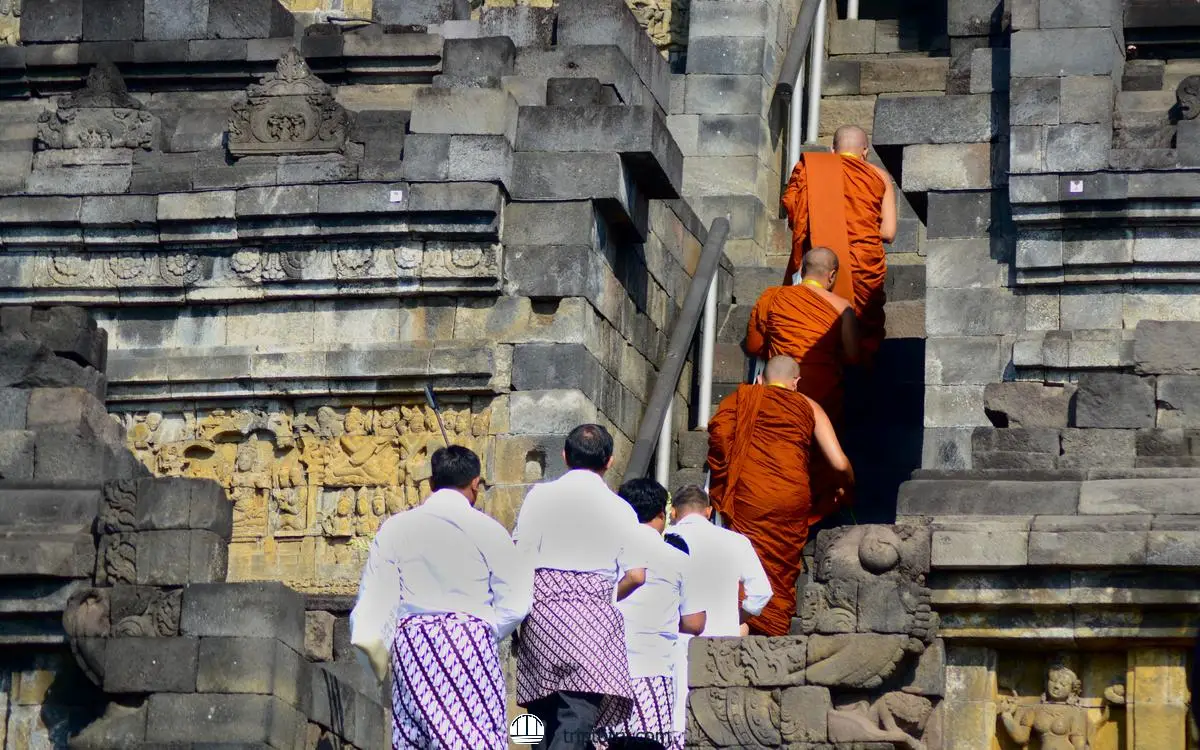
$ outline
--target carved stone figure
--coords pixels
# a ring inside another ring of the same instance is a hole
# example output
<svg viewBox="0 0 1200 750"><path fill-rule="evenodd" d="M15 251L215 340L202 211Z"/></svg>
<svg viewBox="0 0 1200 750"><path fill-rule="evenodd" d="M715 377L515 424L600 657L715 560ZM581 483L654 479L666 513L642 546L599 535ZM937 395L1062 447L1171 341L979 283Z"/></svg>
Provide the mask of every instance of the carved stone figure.
<svg viewBox="0 0 1200 750"><path fill-rule="evenodd" d="M85 89L59 99L56 110L43 112L39 117L36 142L39 149L112 149L121 148L150 150L156 145L161 125L158 118L146 110L145 106L128 94L125 84L118 70L111 62L102 61L89 72Z"/></svg>
<svg viewBox="0 0 1200 750"><path fill-rule="evenodd" d="M687 735L690 743L705 746L753 748L758 747L777 747L782 740L780 728L780 708L775 692L741 687L721 689L698 689L689 692Z"/></svg>
<svg viewBox="0 0 1200 750"><path fill-rule="evenodd" d="M1092 726L1088 718L1088 709L1080 703L1082 684L1075 672L1061 661L1055 661L1047 671L1046 693L1033 702L1024 702L1016 696L1003 698L1000 703L998 719L1005 733L1021 748L1029 747L1036 737L1041 750L1089 750L1094 730L1108 720L1111 706L1124 705L1124 685L1114 685L1104 692L1103 716L1099 724Z"/></svg>
<svg viewBox="0 0 1200 750"><path fill-rule="evenodd" d="M0 45L9 46L16 46L19 42L20 18L22 9L21 4L23 0L0 0Z"/></svg>
<svg viewBox="0 0 1200 750"><path fill-rule="evenodd" d="M741 659L750 684L761 687L800 685L804 684L806 661L806 638L797 636L771 637L755 636L742 639Z"/></svg>
<svg viewBox="0 0 1200 750"><path fill-rule="evenodd" d="M345 109L337 103L330 88L312 73L299 51L292 47L278 62L276 70L248 88L246 99L235 104L229 126L228 148L232 155L325 153L340 151L345 145L350 119Z"/></svg>
<svg viewBox="0 0 1200 750"><path fill-rule="evenodd" d="M353 490L345 489L340 494L334 512L322 519L322 529L325 535L331 537L348 537L353 536L353 515L355 508L355 495Z"/></svg>
<svg viewBox="0 0 1200 750"><path fill-rule="evenodd" d="M1179 112L1181 120L1193 120L1200 116L1200 75L1192 75L1184 78L1178 85L1176 91Z"/></svg>
<svg viewBox="0 0 1200 750"><path fill-rule="evenodd" d="M392 440L367 434L369 423L358 408L351 408L345 419L345 430L336 442L328 457L326 480L328 484L336 486L383 485L395 483L397 457L391 449Z"/></svg>
<svg viewBox="0 0 1200 750"><path fill-rule="evenodd" d="M178 634L182 602L182 590L167 591L159 590L152 590L141 599L140 613L125 616L117 622L113 630L115 636L136 637L168 637Z"/></svg>
<svg viewBox="0 0 1200 750"><path fill-rule="evenodd" d="M103 681L104 639L110 635L111 629L109 589L87 589L71 595L64 607L63 627L72 651L80 667L93 683L101 685Z"/></svg>
<svg viewBox="0 0 1200 750"><path fill-rule="evenodd" d="M925 698L900 692L890 692L872 702L866 699L853 700L839 705L828 712L828 736L831 741L837 743L868 742L893 742L898 747L904 747L910 750L926 750L926 744L913 735L920 735L933 708L932 703Z"/></svg>
<svg viewBox="0 0 1200 750"><path fill-rule="evenodd" d="M103 487L103 504L98 520L98 529L101 534L115 534L134 530L137 499L137 481L132 479L121 479L106 482Z"/></svg>

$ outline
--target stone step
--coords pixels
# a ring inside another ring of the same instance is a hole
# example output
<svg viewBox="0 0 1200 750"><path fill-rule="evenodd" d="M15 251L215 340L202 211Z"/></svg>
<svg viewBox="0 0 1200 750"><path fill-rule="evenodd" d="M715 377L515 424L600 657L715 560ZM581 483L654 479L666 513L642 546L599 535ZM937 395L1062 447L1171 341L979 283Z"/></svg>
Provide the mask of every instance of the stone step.
<svg viewBox="0 0 1200 750"><path fill-rule="evenodd" d="M11 527L26 527L71 524L88 528L98 514L101 502L101 491L99 487L16 487L0 484L0 529L11 530Z"/></svg>
<svg viewBox="0 0 1200 750"><path fill-rule="evenodd" d="M56 578L89 578L94 574L96 562L96 544L88 526L72 529L63 529L63 533L31 532L27 530L0 532L0 578L38 576Z"/></svg>

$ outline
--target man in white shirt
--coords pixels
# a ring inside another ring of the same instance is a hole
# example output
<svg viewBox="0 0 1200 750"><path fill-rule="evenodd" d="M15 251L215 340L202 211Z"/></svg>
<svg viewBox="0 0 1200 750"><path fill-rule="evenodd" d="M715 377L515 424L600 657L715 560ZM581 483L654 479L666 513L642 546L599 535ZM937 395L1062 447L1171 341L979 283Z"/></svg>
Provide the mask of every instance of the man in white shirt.
<svg viewBox="0 0 1200 750"><path fill-rule="evenodd" d="M635 511L608 488L602 477L612 463L613 439L602 426L591 424L575 428L567 438L563 457L569 470L562 478L535 486L527 495L518 516L512 539L534 570L533 606L520 632L517 647L517 703L545 722L545 738L538 747L553 750L591 747L595 728L624 721L633 705L622 615L613 602L623 600L646 581L646 563L636 541L640 530Z"/></svg>
<svg viewBox="0 0 1200 750"><path fill-rule="evenodd" d="M750 541L742 535L711 523L712 508L707 492L695 485L687 485L677 490L672 499L674 523L670 530L687 541L694 573L698 580L697 605L706 610L707 616L703 636L715 637L744 635L741 620L760 613L770 600L773 592L766 573ZM687 649L691 637L683 636L681 640L677 661L677 679L681 684L678 694L677 714L682 717L686 707ZM739 604L739 590L744 590L744 600Z"/></svg>
<svg viewBox="0 0 1200 750"><path fill-rule="evenodd" d="M351 620L352 643L364 651L381 681L387 676L389 656L393 671L393 750L439 748L458 750L497 750L508 747L505 686L496 645L522 621L531 606L532 572L499 523L473 508L480 494L480 459L466 447L451 446L437 450L431 458L433 492L420 507L392 516L382 526L371 544Z"/></svg>
<svg viewBox="0 0 1200 750"><path fill-rule="evenodd" d="M675 698L674 675L677 642L681 633L696 635L704 630L705 614L693 601L696 586L688 555L664 541L662 534L666 525L667 491L653 479L632 479L621 486L618 493L635 512L641 525L637 543L643 545L647 566L646 583L618 605L625 619L625 637L635 704L629 719L620 726L608 728L610 736L640 738L675 750L683 748L683 733L675 731L673 718Z"/></svg>

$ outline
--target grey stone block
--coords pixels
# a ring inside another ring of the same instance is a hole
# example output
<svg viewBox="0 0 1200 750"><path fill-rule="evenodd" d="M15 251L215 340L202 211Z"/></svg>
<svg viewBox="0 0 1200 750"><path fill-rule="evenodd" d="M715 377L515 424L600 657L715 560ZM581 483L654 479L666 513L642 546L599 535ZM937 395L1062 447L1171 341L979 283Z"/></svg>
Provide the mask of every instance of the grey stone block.
<svg viewBox="0 0 1200 750"><path fill-rule="evenodd" d="M333 614L323 611L307 611L305 615L305 658L312 662L332 661L333 657L334 623L336 619Z"/></svg>
<svg viewBox="0 0 1200 750"><path fill-rule="evenodd" d="M1013 80L1009 92L1009 122L1014 125L1054 125L1060 122L1061 79L1054 77L1042 77L1038 78L1018 78Z"/></svg>
<svg viewBox="0 0 1200 750"><path fill-rule="evenodd" d="M827 729L828 715L832 710L829 688L814 686L794 686L783 689L780 696L780 718L784 743L823 742L827 737Z"/></svg>
<svg viewBox="0 0 1200 750"><path fill-rule="evenodd" d="M105 653L104 690L110 693L192 693L196 688L198 639L185 637L156 638L118 637L109 640Z"/></svg>
<svg viewBox="0 0 1200 750"><path fill-rule="evenodd" d="M1145 563L1147 541L1150 517L1136 518L1113 516L1098 516L1086 517L1070 516L1059 518L1044 515L1034 519L1029 539L1029 564L1052 567L1113 566L1141 565Z"/></svg>
<svg viewBox="0 0 1200 750"><path fill-rule="evenodd" d="M963 385L973 384L984 385L995 382L1001 375L1000 338L996 336L980 336L976 337L933 337L926 340L925 379L926 384Z"/></svg>
<svg viewBox="0 0 1200 750"><path fill-rule="evenodd" d="M764 83L761 77L753 76L708 75L688 75L685 94L685 112L691 114L751 114L760 112L762 108Z"/></svg>
<svg viewBox="0 0 1200 750"><path fill-rule="evenodd" d="M1111 28L1122 24L1122 11L1120 3L1113 0L1039 0L1039 19L1041 28L1046 29L1066 28L1070 29L1092 27Z"/></svg>
<svg viewBox="0 0 1200 750"><path fill-rule="evenodd" d="M563 388L576 389L593 398L599 396L604 373L599 360L581 344L522 344L514 347L513 362L513 387L520 390L533 390Z"/></svg>
<svg viewBox="0 0 1200 750"><path fill-rule="evenodd" d="M1004 289L941 289L929 288L926 303L926 323L928 336L974 336L994 334L1009 334L1020 329L1024 321L1024 299Z"/></svg>
<svg viewBox="0 0 1200 750"><path fill-rule="evenodd" d="M974 453L997 451L1027 453L1043 453L1058 456L1060 452L1060 429L1051 427L1011 428L977 427L973 432L972 444Z"/></svg>
<svg viewBox="0 0 1200 750"><path fill-rule="evenodd" d="M595 78L549 78L546 83L546 105L551 106L594 106L600 104L602 93L602 86L599 80Z"/></svg>
<svg viewBox="0 0 1200 750"><path fill-rule="evenodd" d="M454 19L454 0L378 0L372 7L372 17L378 24L402 26L426 26L435 25Z"/></svg>
<svg viewBox="0 0 1200 750"><path fill-rule="evenodd" d="M460 76L481 76L500 77L513 74L514 70L516 51L515 45L511 39L502 36L470 39L446 39L443 50L442 71L443 75Z"/></svg>
<svg viewBox="0 0 1200 750"><path fill-rule="evenodd" d="M558 45L616 45L630 62L653 99L664 112L670 107L670 70L666 61L637 21L629 7L619 0L567 0L560 4L556 41ZM637 100L636 104L652 104L647 100Z"/></svg>
<svg viewBox="0 0 1200 750"><path fill-rule="evenodd" d="M1114 373L1085 373L1080 376L1075 401L1075 427L1121 428L1141 428L1154 426L1155 416L1153 382L1134 375Z"/></svg>
<svg viewBox="0 0 1200 750"><path fill-rule="evenodd" d="M1086 514L1195 514L1196 508L1194 499L1200 487L1200 479L1176 478L1157 479L1149 478L1094 480L1084 482L1081 489L1079 512Z"/></svg>
<svg viewBox="0 0 1200 750"><path fill-rule="evenodd" d="M277 638L297 652L303 649L304 637L304 604L300 595L279 583L241 583L217 584L192 584L185 589L182 612L181 627L183 634L201 636Z"/></svg>
<svg viewBox="0 0 1200 750"><path fill-rule="evenodd" d="M954 238L986 237L993 220L993 206L1001 198L993 191L935 192L928 194L928 221L926 235L928 240Z"/></svg>
<svg viewBox="0 0 1200 750"><path fill-rule="evenodd" d="M47 533L25 530L0 532L0 575L8 577L90 578L95 570L96 560L96 544L90 533Z"/></svg>
<svg viewBox="0 0 1200 750"><path fill-rule="evenodd" d="M1013 33L1011 39L1011 74L1017 78L1044 76L1092 75L1111 75L1123 65L1123 55L1111 28L1089 28L1082 29L1021 30Z"/></svg>
<svg viewBox="0 0 1200 750"><path fill-rule="evenodd" d="M214 637L199 639L199 665L196 674L195 690L199 692L216 693L242 693L274 695L298 707L304 666L302 657L288 646L273 638L234 638Z"/></svg>
<svg viewBox="0 0 1200 750"><path fill-rule="evenodd" d="M1176 322L1141 320L1137 325L1134 340L1134 356L1137 371L1141 373L1160 374L1200 374L1200 322Z"/></svg>
<svg viewBox="0 0 1200 750"><path fill-rule="evenodd" d="M506 91L491 89L426 89L418 92L414 100L410 124L411 133L485 134L504 135L512 139L517 122L517 103Z"/></svg>
<svg viewBox="0 0 1200 750"><path fill-rule="evenodd" d="M860 94L862 63L856 60L846 60L833 58L826 61L823 76L823 95L830 96L854 96Z"/></svg>
<svg viewBox="0 0 1200 750"><path fill-rule="evenodd" d="M164 745L186 742L233 743L262 743L273 748L293 748L302 734L306 723L303 715L277 697L263 695L183 694L162 693L149 696L146 735L148 742Z"/></svg>
<svg viewBox="0 0 1200 750"><path fill-rule="evenodd" d="M1121 91L1159 91L1163 89L1165 66L1165 62L1161 60L1128 60L1125 64L1121 81Z"/></svg>
<svg viewBox="0 0 1200 750"><path fill-rule="evenodd" d="M481 10L479 22L481 33L485 36L508 36L517 47L548 47L552 43L554 26L556 16L555 9L520 5L512 7L504 7L485 5Z"/></svg>
<svg viewBox="0 0 1200 750"><path fill-rule="evenodd" d="M710 37L755 37L766 36L769 40L773 31L770 25L774 15L770 4L764 0L697 0L689 6L689 38Z"/></svg>
<svg viewBox="0 0 1200 750"><path fill-rule="evenodd" d="M207 38L208 26L209 0L155 0L146 3L144 19L144 32L146 40L187 40Z"/></svg>
<svg viewBox="0 0 1200 750"><path fill-rule="evenodd" d="M768 46L765 39L761 37L707 36L691 39L688 45L687 74L730 75L772 75L774 66L772 53L775 47Z"/></svg>
<svg viewBox="0 0 1200 750"><path fill-rule="evenodd" d="M137 583L143 585L180 585L190 583L207 583L223 581L227 570L227 541L208 531L198 530L174 530L170 531L147 531L139 533L136 547L137 555Z"/></svg>
<svg viewBox="0 0 1200 750"><path fill-rule="evenodd" d="M41 0L24 5L20 18L20 34L22 42L67 42L78 41L82 38L84 13L83 8L83 0Z"/></svg>
<svg viewBox="0 0 1200 750"><path fill-rule="evenodd" d="M985 569L1023 566L1028 564L1028 539L1032 516L985 516L973 518L937 519L933 520L931 565L935 569Z"/></svg>
<svg viewBox="0 0 1200 750"><path fill-rule="evenodd" d="M927 240L924 248L927 259L926 266L927 287L941 289L998 288L1005 286L1007 282L1008 270L994 255L993 243L987 239L958 239L954 240Z"/></svg>
<svg viewBox="0 0 1200 750"><path fill-rule="evenodd" d="M1111 127L1106 124L1066 124L1047 127L1046 165L1049 170L1059 172L1084 171L1094 171L1106 168L1108 163L1108 153L1111 146Z"/></svg>
<svg viewBox="0 0 1200 750"><path fill-rule="evenodd" d="M268 0L208 0L207 29L209 38L224 39L247 39L292 36L294 21L287 9L279 3Z"/></svg>
<svg viewBox="0 0 1200 750"><path fill-rule="evenodd" d="M1192 375L1166 375L1156 379L1157 383L1157 401L1158 411L1157 426L1161 428L1186 427L1200 427L1200 376Z"/></svg>
<svg viewBox="0 0 1200 750"><path fill-rule="evenodd" d="M682 185L683 157L671 136L660 111L650 107L522 107L519 115L515 148L520 151L582 152L618 151L630 164L648 198L676 198Z"/></svg>
<svg viewBox="0 0 1200 750"><path fill-rule="evenodd" d="M82 7L82 38L89 41L135 41L143 38L144 0L91 0Z"/></svg>
<svg viewBox="0 0 1200 750"><path fill-rule="evenodd" d="M9 388L0 388L0 431L24 430L27 423L27 412L29 400L29 391L23 389Z"/></svg>
<svg viewBox="0 0 1200 750"><path fill-rule="evenodd" d="M830 56L854 54L871 54L875 52L876 36L876 21L864 19L836 19L830 24L828 48Z"/></svg>
<svg viewBox="0 0 1200 750"><path fill-rule="evenodd" d="M104 479L128 475L123 473L128 467L122 460L127 452L122 448L114 448L90 438L85 438L66 433L42 432L37 435L34 478L43 481L76 481Z"/></svg>
<svg viewBox="0 0 1200 750"><path fill-rule="evenodd" d="M1113 79L1109 76L1070 76L1061 79L1061 93L1060 122L1065 124L1072 123L1092 124L1099 123L1111 123L1113 115Z"/></svg>
<svg viewBox="0 0 1200 750"><path fill-rule="evenodd" d="M0 478L10 481L19 480L32 480L34 476L34 445L35 433L22 430L5 430L0 432Z"/></svg>
<svg viewBox="0 0 1200 750"><path fill-rule="evenodd" d="M970 468L972 461L970 441L973 427L936 427L924 429L922 440L922 467L928 469L960 470Z"/></svg>
<svg viewBox="0 0 1200 750"><path fill-rule="evenodd" d="M0 339L28 339L49 348L56 356L77 364L103 370L106 364L107 342L107 333L97 325L84 308L61 306L37 309L13 306L0 309Z"/></svg>
<svg viewBox="0 0 1200 750"><path fill-rule="evenodd" d="M554 153L535 151L514 153L510 193L513 200L532 201L546 200L571 201L594 199L613 199L627 203L636 197L626 194L628 174L619 155L610 153Z"/></svg>
<svg viewBox="0 0 1200 750"><path fill-rule="evenodd" d="M101 441L113 446L122 446L123 437L119 426L108 416L103 404L92 393L80 388L37 388L30 391L26 415L26 423L29 429L40 432L58 432Z"/></svg>
<svg viewBox="0 0 1200 750"><path fill-rule="evenodd" d="M992 174L992 156L991 144L922 144L905 146L903 156L903 191L914 192L937 190L961 190L988 189L993 187Z"/></svg>
<svg viewBox="0 0 1200 750"><path fill-rule="evenodd" d="M1063 293L1060 298L1061 325L1064 330L1083 329L1120 329L1122 315L1122 300L1120 290L1110 290L1098 288L1089 295L1074 293Z"/></svg>
<svg viewBox="0 0 1200 750"><path fill-rule="evenodd" d="M1008 91L1010 86L1009 65L1009 49L985 47L971 51L970 76L969 90L971 94L976 94Z"/></svg>
<svg viewBox="0 0 1200 750"><path fill-rule="evenodd" d="M976 95L933 97L923 96L878 98L875 107L875 126L870 138L875 145L971 143L989 141L999 132L996 114L990 95Z"/></svg>
<svg viewBox="0 0 1200 750"><path fill-rule="evenodd" d="M1079 501L1080 483L1067 481L970 481L948 480L912 480L900 486L897 514L906 516L973 515L1012 515L1029 516L1049 513L1067 515L1075 512Z"/></svg>
<svg viewBox="0 0 1200 750"><path fill-rule="evenodd" d="M1037 454L1001 451L994 452L980 452L973 455L972 460L973 468L985 470L1018 470L1022 471L1053 470L1059 465L1057 456L1046 454Z"/></svg>
<svg viewBox="0 0 1200 750"><path fill-rule="evenodd" d="M1062 455L1059 460L1060 468L1082 469L1099 468L1132 468L1136 451L1136 430L1127 430L1067 429L1062 431Z"/></svg>
<svg viewBox="0 0 1200 750"><path fill-rule="evenodd" d="M952 36L990 36L1002 33L1008 27L1004 3L997 0L964 0L949 6L947 20L947 32Z"/></svg>

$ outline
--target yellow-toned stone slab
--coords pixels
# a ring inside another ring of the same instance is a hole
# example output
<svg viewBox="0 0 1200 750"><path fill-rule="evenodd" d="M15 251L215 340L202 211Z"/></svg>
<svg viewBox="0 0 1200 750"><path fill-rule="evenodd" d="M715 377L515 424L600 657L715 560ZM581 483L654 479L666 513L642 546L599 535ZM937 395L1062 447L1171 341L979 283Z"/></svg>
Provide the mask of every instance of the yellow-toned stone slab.
<svg viewBox="0 0 1200 750"><path fill-rule="evenodd" d="M1182 649L1158 648L1140 648L1131 650L1128 655L1127 692L1127 745L1130 750L1153 750L1157 748L1186 747L1188 716L1187 652Z"/></svg>

